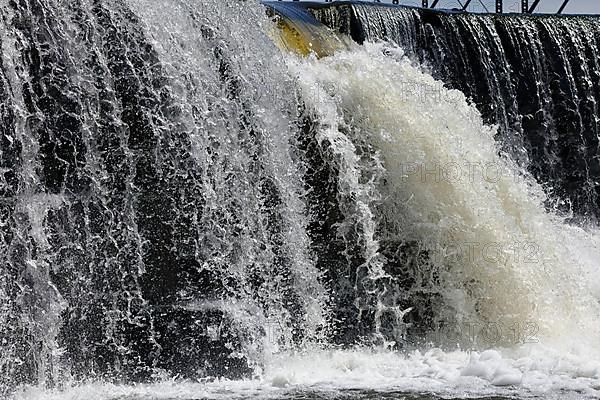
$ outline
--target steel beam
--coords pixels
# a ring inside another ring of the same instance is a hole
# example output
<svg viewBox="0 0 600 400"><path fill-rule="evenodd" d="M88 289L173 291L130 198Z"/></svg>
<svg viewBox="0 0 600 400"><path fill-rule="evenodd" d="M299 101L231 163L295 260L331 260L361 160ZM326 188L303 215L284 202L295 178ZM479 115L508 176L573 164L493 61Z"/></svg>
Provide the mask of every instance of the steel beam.
<svg viewBox="0 0 600 400"><path fill-rule="evenodd" d="M503 0L496 0L496 13L503 13Z"/></svg>
<svg viewBox="0 0 600 400"><path fill-rule="evenodd" d="M524 13L528 13L529 7L529 1L527 0L522 0L521 3L521 12Z"/></svg>
<svg viewBox="0 0 600 400"><path fill-rule="evenodd" d="M431 6L432 9L435 8L439 1L440 0L434 0L434 1Z"/></svg>
<svg viewBox="0 0 600 400"><path fill-rule="evenodd" d="M427 0L422 0L422 7L425 8L429 8L429 1Z"/></svg>
<svg viewBox="0 0 600 400"><path fill-rule="evenodd" d="M558 14L562 14L563 11L570 1L571 0L564 0L564 1L557 13Z"/></svg>
<svg viewBox="0 0 600 400"><path fill-rule="evenodd" d="M466 0L466 1L462 8L463 11L466 11L472 0Z"/></svg>
<svg viewBox="0 0 600 400"><path fill-rule="evenodd" d="M540 2L540 0L534 0L533 4L531 6L528 11L528 13L533 13Z"/></svg>

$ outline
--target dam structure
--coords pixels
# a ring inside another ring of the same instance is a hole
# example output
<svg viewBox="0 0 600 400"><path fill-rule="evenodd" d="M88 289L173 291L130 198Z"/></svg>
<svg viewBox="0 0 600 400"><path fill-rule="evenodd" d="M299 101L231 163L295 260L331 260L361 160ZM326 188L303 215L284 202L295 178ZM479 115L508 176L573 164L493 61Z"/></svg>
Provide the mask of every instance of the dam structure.
<svg viewBox="0 0 600 400"><path fill-rule="evenodd" d="M564 14L576 0L562 2L553 14L537 14L539 0L519 2L521 12L508 13L502 1L490 2L489 13L470 13L468 0L447 11L435 0L413 7L375 2L76 0L13 0L0 2L0 398L14 400L91 398L96 399L347 399L402 398L595 399L600 392L600 16Z"/></svg>

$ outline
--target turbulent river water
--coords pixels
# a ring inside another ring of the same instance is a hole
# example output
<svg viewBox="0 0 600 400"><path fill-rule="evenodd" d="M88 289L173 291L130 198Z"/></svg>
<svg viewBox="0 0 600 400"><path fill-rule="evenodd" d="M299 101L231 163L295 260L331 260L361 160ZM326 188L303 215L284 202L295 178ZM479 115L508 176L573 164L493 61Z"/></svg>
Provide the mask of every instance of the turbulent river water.
<svg viewBox="0 0 600 400"><path fill-rule="evenodd" d="M0 396L17 399L268 399L597 398L600 394L600 236L598 228L600 181L600 25L595 17L530 17L451 14L411 9L348 4L313 11L315 18L355 40L327 57L300 57L275 46L276 24L259 2L114 0L10 0L0 2Z"/></svg>

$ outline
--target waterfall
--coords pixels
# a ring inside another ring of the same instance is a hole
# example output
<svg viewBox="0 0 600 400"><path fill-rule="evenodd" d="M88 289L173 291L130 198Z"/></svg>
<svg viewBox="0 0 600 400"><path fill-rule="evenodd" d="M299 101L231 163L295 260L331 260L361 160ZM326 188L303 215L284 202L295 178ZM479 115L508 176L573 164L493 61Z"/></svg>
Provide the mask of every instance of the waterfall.
<svg viewBox="0 0 600 400"><path fill-rule="evenodd" d="M283 58L258 22L268 22L260 4L241 8L219 2L178 2L162 7L152 2L88 1L64 3L51 1L17 1L3 6L2 63L3 173L1 291L3 297L0 366L8 385L28 383L59 384L61 379L93 379L146 380L159 375L240 377L252 373L266 347L285 348L314 336L326 317L326 296L308 250L302 183L291 145L295 135L293 85L284 70ZM249 29L242 21L256 21ZM168 22L156 25L168 13Z"/></svg>
<svg viewBox="0 0 600 400"><path fill-rule="evenodd" d="M381 160L379 177L368 191L372 209L376 211L364 217L372 221L370 237L383 260L373 264L366 276L378 284L379 306L385 314L406 300L406 307L418 307L421 296L436 298L424 304L429 308L412 310L436 314L434 326L452 330L443 334L465 335L466 325L494 326L507 335L494 336L490 345L514 344L514 338L506 333L518 327L535 326L535 334L545 338L562 338L572 335L577 325L586 327L577 337L597 338L598 301L586 280L574 279L597 267L596 262L584 263L564 244L573 241L571 228L565 226L562 218L545 211L543 203L546 197L540 185L508 157L500 155L499 146L494 139L497 130L485 125L480 114L459 91L448 89L441 83L412 65L399 50L381 45L366 44L360 49L296 66L296 72L311 95L305 97L324 125L338 133L346 128L362 142L369 143L371 151ZM392 243L396 251L417 245L422 258L397 266L398 260L385 256L384 243ZM366 189L359 182L361 175L374 176L365 167L358 167L351 190L358 198ZM339 150L354 155L357 150L344 145ZM419 87L419 91L406 91L406 87ZM319 87L324 92L314 96ZM378 79L363 79L367 75Z"/></svg>
<svg viewBox="0 0 600 400"><path fill-rule="evenodd" d="M0 3L0 346L0 395L33 400L94 394L98 398L231 397L287 388L396 389L446 393L491 393L485 385L510 386L527 391L571 389L593 397L600 372L600 288L597 283L600 237L596 227L598 162L599 30L593 17L505 17L447 14L413 9L356 5L330 6L313 10L314 16L359 43L337 37L326 43L303 44L302 50L321 49L306 57L281 51L273 37L278 21L259 2L115 0L18 0ZM325 37L330 32L310 21L309 32L294 39Z"/></svg>
<svg viewBox="0 0 600 400"><path fill-rule="evenodd" d="M600 129L598 122L598 100L600 96L599 61L600 47L600 32L597 16L512 16L453 13L397 7L372 7L359 4L315 10L315 14L328 25L352 35L358 42L384 40L396 43L407 51L407 55L428 67L434 76L462 92L477 105L486 123L499 125L498 137L503 149L535 176L549 195L549 205L574 214L574 219L579 221L596 220L600 214L599 189L597 177L600 170L598 162L598 140Z"/></svg>

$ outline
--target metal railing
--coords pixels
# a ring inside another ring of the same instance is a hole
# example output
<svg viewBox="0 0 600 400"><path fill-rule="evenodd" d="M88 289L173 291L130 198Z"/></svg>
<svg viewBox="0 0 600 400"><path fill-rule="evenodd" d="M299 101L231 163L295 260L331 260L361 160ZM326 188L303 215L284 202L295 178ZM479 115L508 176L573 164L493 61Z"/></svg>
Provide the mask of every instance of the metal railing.
<svg viewBox="0 0 600 400"><path fill-rule="evenodd" d="M521 0L521 12L525 14L534 14L536 9L542 0L534 0L530 5L530 0ZM422 0L422 7L433 9L437 6L440 0ZM456 0L462 10L463 11L467 11L469 6L472 2L472 0ZM495 0L495 13L504 13L504 7L503 0ZM562 14L564 10L571 0L564 0L556 14ZM391 4L396 5L401 5L401 0L390 0ZM326 3L330 3L335 2L335 0L322 0ZM485 5L479 0L486 11L489 11ZM371 0L375 3L381 3L381 0ZM290 0L293 1L302 1L300 0Z"/></svg>
<svg viewBox="0 0 600 400"><path fill-rule="evenodd" d="M521 0L521 12L526 14L530 14L534 13L541 0L533 0L533 2L530 6L529 0ZM422 0L422 8L435 8L438 4L440 0L434 0L430 5L429 0ZM503 0L495 0L495 13L503 13L504 9ZM472 0L456 0L460 4L463 11L466 11ZM557 14L562 14L567 5L569 4L570 0L563 0L563 2L558 10ZM380 0L375 0L375 2L380 2Z"/></svg>

